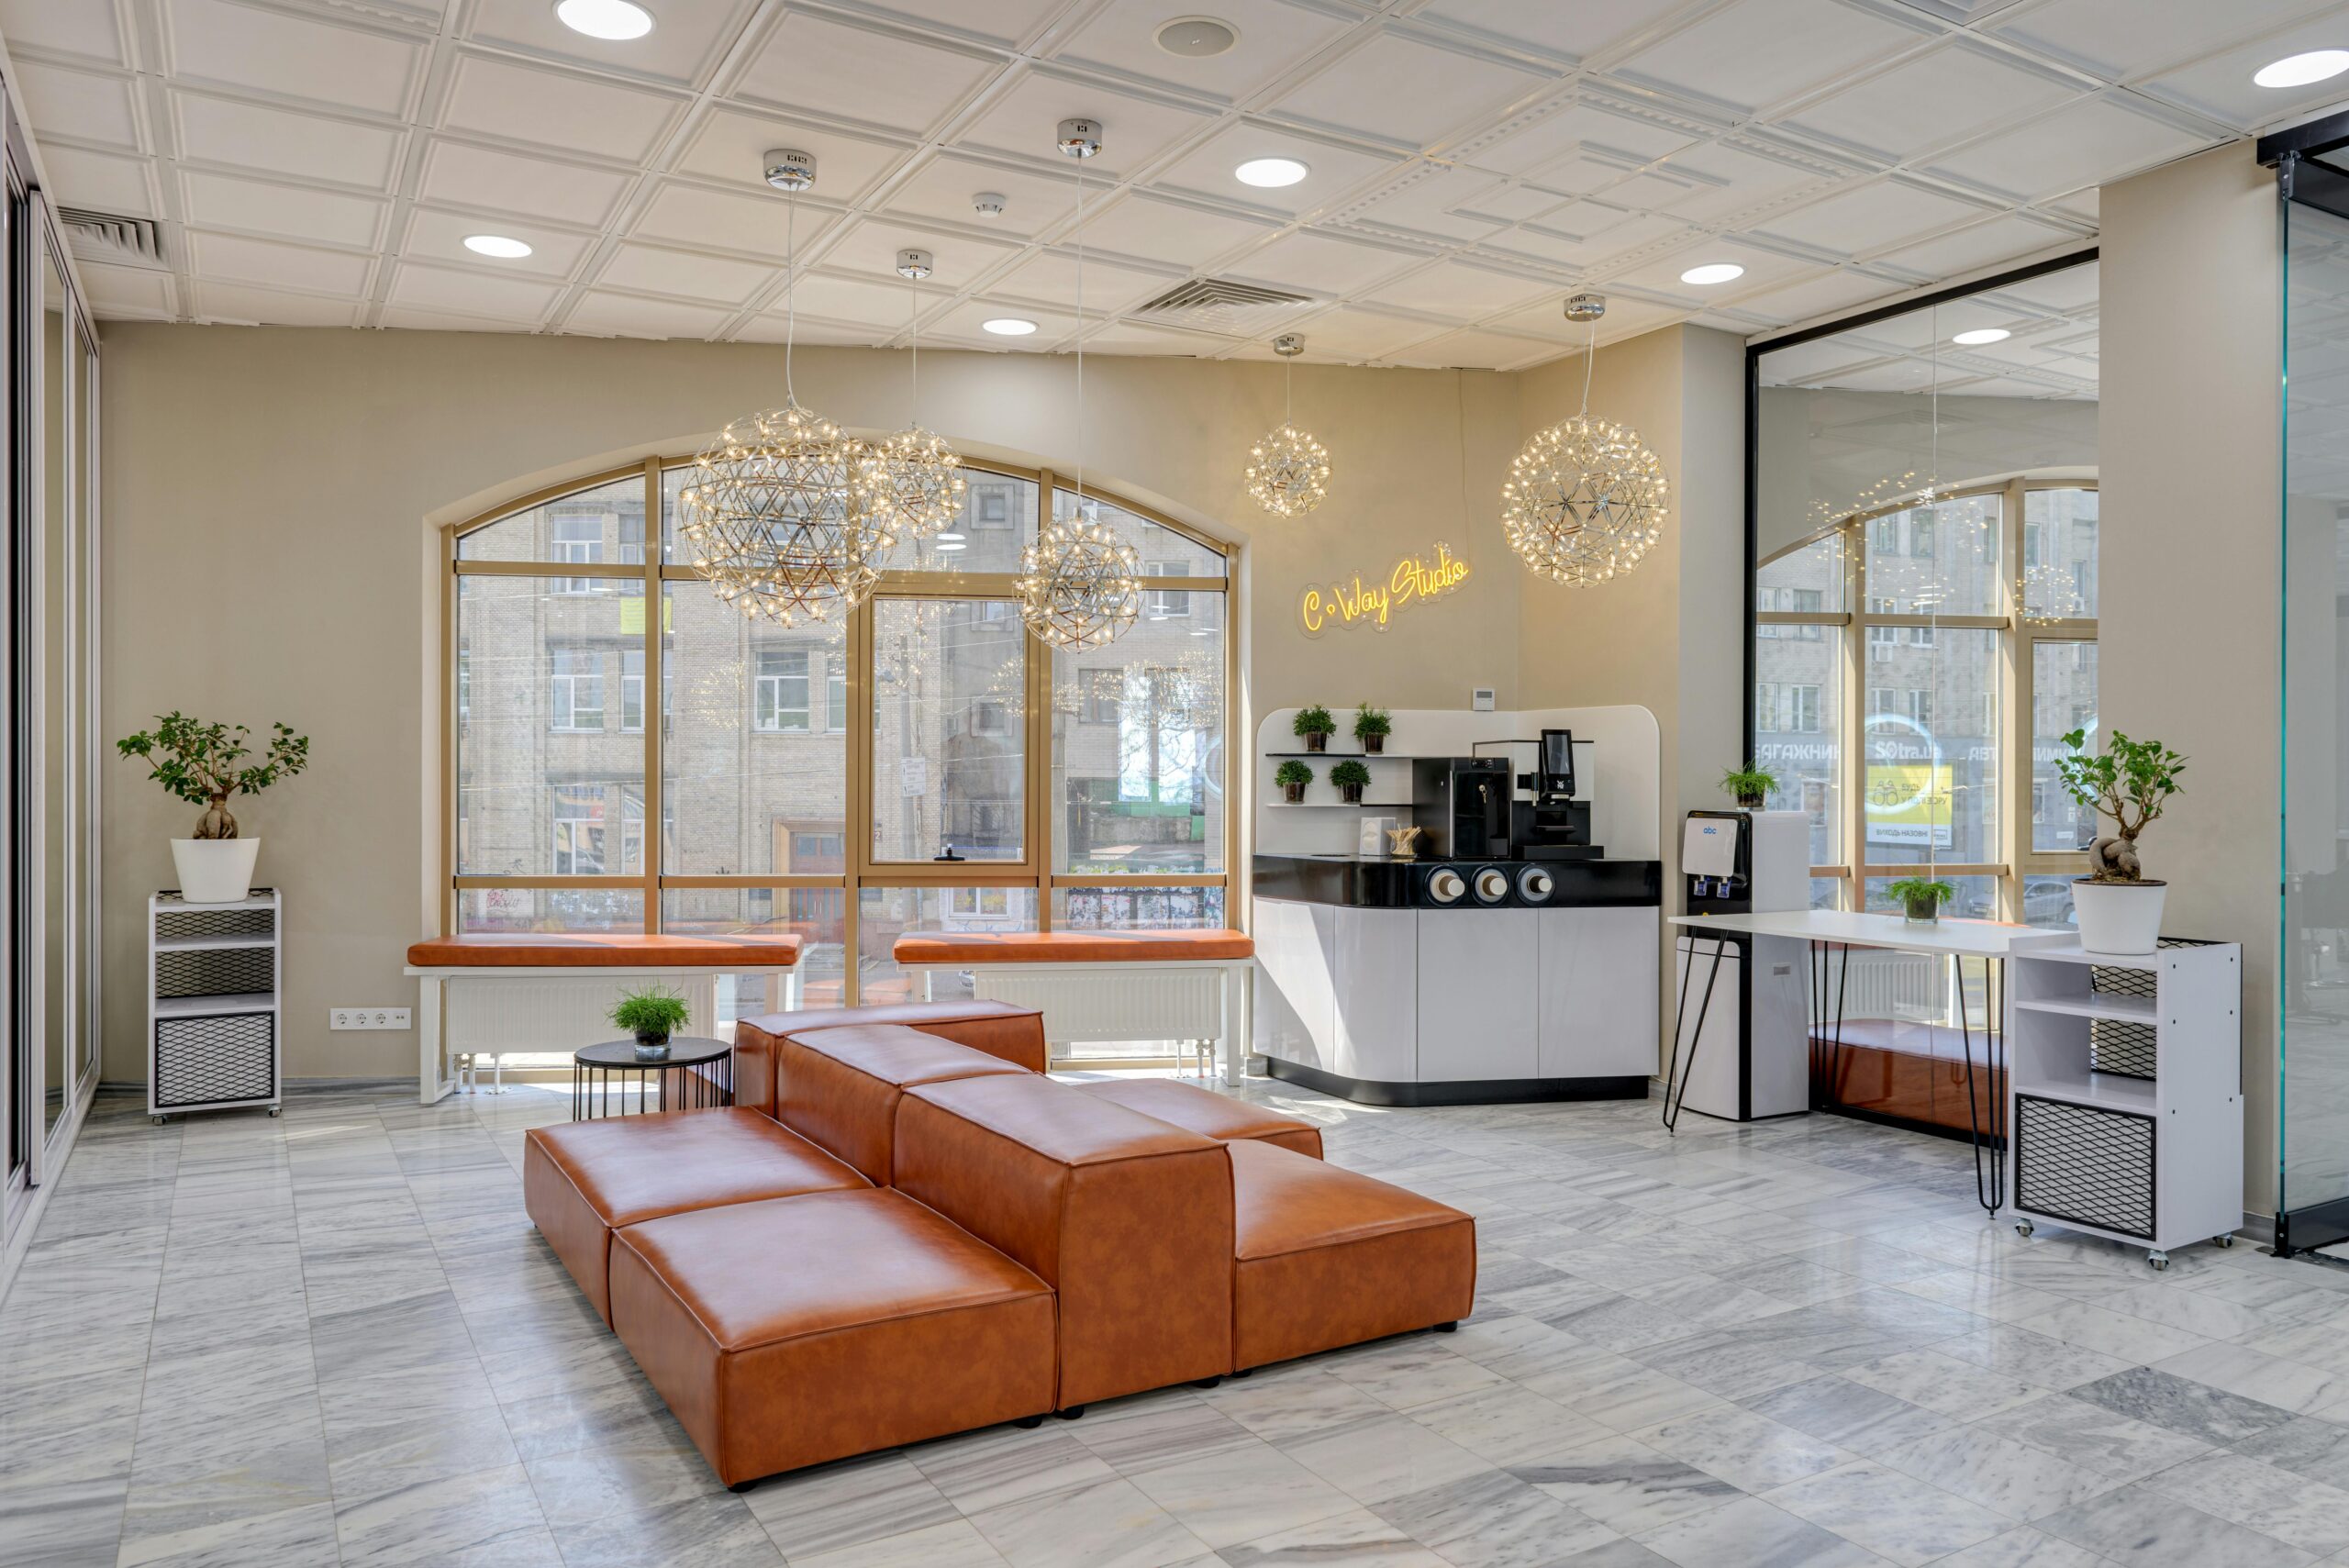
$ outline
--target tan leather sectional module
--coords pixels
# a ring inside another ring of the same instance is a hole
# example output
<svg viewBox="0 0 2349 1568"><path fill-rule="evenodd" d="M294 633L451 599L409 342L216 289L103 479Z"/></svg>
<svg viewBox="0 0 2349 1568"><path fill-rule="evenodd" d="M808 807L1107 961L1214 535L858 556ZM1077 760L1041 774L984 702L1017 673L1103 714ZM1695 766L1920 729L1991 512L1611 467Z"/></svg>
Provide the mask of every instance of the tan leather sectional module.
<svg viewBox="0 0 2349 1568"><path fill-rule="evenodd" d="M1471 1217L1408 1192L1321 1162L1318 1128L1168 1079L1072 1084L1047 1078L1041 1016L1001 1003L963 1002L774 1015L737 1026L734 1106L556 1125L529 1132L524 1192L529 1216L724 1482L739 1489L767 1474L1001 1422L1078 1416L1088 1402L1230 1373L1385 1335L1453 1325L1473 1307L1475 1254Z"/></svg>

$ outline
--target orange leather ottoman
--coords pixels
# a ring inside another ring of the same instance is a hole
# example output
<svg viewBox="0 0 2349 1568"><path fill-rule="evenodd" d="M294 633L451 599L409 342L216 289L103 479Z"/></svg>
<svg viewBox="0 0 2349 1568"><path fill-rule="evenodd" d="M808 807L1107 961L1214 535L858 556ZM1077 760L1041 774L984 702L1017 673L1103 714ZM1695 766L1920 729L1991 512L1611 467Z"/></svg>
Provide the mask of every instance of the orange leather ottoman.
<svg viewBox="0 0 2349 1568"><path fill-rule="evenodd" d="M1029 1075L1026 1069L992 1055L903 1024L871 1025L790 1031L777 1040L779 1081L775 1116L783 1124L851 1165L876 1184L890 1185L897 1105L907 1087L978 1076Z"/></svg>
<svg viewBox="0 0 2349 1568"><path fill-rule="evenodd" d="M1052 1405L1054 1309L1052 1293L1036 1276L898 1192L869 1189L729 1206L647 1221L618 1231L612 1262L613 1328L722 1481L736 1488L763 1475L1004 1421L1041 1417Z"/></svg>
<svg viewBox="0 0 2349 1568"><path fill-rule="evenodd" d="M1074 1410L1091 1401L1183 1382L1214 1378L1230 1371L1231 1178L1226 1146L1042 1077L1024 1074L965 1079L909 1088L898 1105L894 1184L900 1192L934 1208L1041 1277L1059 1294L1058 1408Z"/></svg>
<svg viewBox="0 0 2349 1568"><path fill-rule="evenodd" d="M755 1110L726 1108L599 1119L530 1129L526 1135L524 1192L526 1210L607 1323L613 1321L607 1283L612 1234L618 1227L678 1212L799 1194L868 1186L858 1172Z"/></svg>
<svg viewBox="0 0 2349 1568"><path fill-rule="evenodd" d="M1321 1130L1310 1122L1272 1112L1243 1101L1195 1085L1161 1077L1074 1084L1077 1090L1218 1140L1253 1139L1274 1143L1319 1159L1323 1153Z"/></svg>
<svg viewBox="0 0 2349 1568"><path fill-rule="evenodd" d="M1041 1012L1001 1002L964 1000L778 1013L738 1021L733 1059L734 1104L775 1113L775 1043L784 1034L866 1024L901 1024L938 1035L1041 1073L1047 1069L1047 1048Z"/></svg>
<svg viewBox="0 0 2349 1568"><path fill-rule="evenodd" d="M1384 1336L1455 1323L1473 1310L1476 1261L1474 1223L1470 1216L1410 1192L1254 1139L1227 1144L1233 1174L1236 1229L1232 1285L1234 1367L1247 1369Z"/></svg>

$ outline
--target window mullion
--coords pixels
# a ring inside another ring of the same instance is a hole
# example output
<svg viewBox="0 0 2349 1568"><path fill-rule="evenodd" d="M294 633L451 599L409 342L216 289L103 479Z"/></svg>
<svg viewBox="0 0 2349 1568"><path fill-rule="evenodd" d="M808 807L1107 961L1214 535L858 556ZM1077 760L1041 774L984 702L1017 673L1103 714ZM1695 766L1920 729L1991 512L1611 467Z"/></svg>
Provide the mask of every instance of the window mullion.
<svg viewBox="0 0 2349 1568"><path fill-rule="evenodd" d="M644 913L642 929L656 935L662 929L661 883L665 847L662 763L667 717L663 674L664 633L668 620L664 584L661 571L664 542L661 510L662 484L660 460L648 457L643 465L645 507L640 564L644 594L641 714L644 743L642 799L645 817L641 849ZM625 845L625 806L622 802L621 834ZM623 708L626 676L622 666Z"/></svg>

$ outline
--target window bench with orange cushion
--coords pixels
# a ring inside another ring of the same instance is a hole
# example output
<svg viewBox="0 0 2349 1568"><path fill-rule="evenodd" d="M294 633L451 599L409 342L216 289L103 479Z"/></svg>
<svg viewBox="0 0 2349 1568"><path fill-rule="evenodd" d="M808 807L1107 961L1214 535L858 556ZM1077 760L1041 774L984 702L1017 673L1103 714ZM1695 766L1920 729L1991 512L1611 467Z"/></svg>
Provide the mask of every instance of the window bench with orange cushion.
<svg viewBox="0 0 2349 1568"><path fill-rule="evenodd" d="M896 939L892 954L902 971L923 976L926 996L938 973L969 973L975 995L1042 1010L1050 1042L1122 1040L1221 1041L1226 1078L1234 1084L1244 1078L1247 1046L1241 1013L1253 963L1254 940L1236 929L1029 932L1025 933L907 933Z"/></svg>
<svg viewBox="0 0 2349 1568"><path fill-rule="evenodd" d="M796 971L803 942L797 934L674 935L609 932L473 933L412 944L404 973L418 981L419 1099L429 1105L457 1086L452 1060L521 1051L569 1051L615 1037L618 1031L603 1020L618 992L651 982L669 984L684 995L693 1014L689 1033L715 1033L714 981L720 973L771 977L770 1007L796 1006Z"/></svg>

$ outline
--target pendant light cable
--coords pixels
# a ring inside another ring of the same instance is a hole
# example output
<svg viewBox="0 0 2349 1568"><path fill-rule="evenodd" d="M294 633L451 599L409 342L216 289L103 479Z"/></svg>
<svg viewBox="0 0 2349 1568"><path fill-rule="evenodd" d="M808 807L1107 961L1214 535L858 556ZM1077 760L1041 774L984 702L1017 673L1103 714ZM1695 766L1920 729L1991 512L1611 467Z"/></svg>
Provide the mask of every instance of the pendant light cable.
<svg viewBox="0 0 2349 1568"><path fill-rule="evenodd" d="M909 425L918 426L918 279L909 275L907 280L909 292L909 331L911 357L909 371Z"/></svg>
<svg viewBox="0 0 2349 1568"><path fill-rule="evenodd" d="M1588 409L1593 371L1595 364L1597 319L1594 316L1590 323L1586 353L1586 375L1579 417L1586 417Z"/></svg>
<svg viewBox="0 0 2349 1568"><path fill-rule="evenodd" d="M1085 506L1085 406L1084 387L1085 321L1084 272L1085 183L1083 176L1085 159L1081 153L1076 159L1075 250L1076 360L1075 379L1076 399L1076 517L1082 519Z"/></svg>
<svg viewBox="0 0 2349 1568"><path fill-rule="evenodd" d="M796 403L796 395L792 377L793 349L796 333L796 281L793 271L796 242L796 197L786 198L786 242L785 269L786 331L785 354L786 403Z"/></svg>

